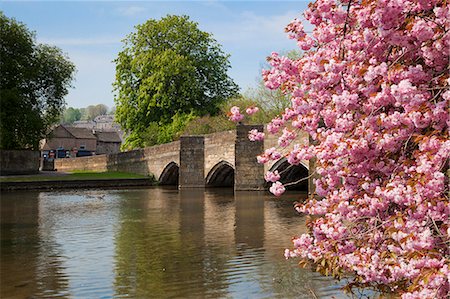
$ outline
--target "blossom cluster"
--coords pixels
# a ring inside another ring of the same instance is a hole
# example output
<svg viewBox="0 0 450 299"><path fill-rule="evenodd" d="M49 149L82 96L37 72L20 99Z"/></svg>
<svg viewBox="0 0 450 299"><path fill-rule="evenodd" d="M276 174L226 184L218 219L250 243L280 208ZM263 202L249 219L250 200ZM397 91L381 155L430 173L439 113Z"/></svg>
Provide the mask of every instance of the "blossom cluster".
<svg viewBox="0 0 450 299"><path fill-rule="evenodd" d="M275 53L268 59L271 69L262 71L267 88L280 90L291 97L291 105L281 116L274 119L267 125L267 131L272 134L280 133L279 146L284 147L296 141L295 129L306 131L314 142L308 147L295 146L287 156L288 162L294 165L304 159L316 158L316 169L315 192L306 203L295 206L299 212L314 215L308 223L310 233L293 238L294 247L285 253L286 257L300 257L304 263L314 264L320 272L338 277L351 274L354 279L351 285L373 287L385 292L396 292L404 298L446 298L450 292L450 209L447 171L450 149L450 142L448 137L450 89L449 69L450 41L450 16L448 0L375 0L357 1L317 0L304 12L304 18L315 27L309 35L298 18L286 27L287 33L304 52L302 58L290 59ZM277 180L278 174L266 174L266 180L274 182L270 190L278 196L285 189ZM278 151L272 147L257 158L262 163L281 158Z"/></svg>
<svg viewBox="0 0 450 299"><path fill-rule="evenodd" d="M239 122L243 120L244 119L244 115L240 113L240 108L236 106L233 106L228 114L230 120L234 122ZM258 112L259 110L259 108L255 106L251 106L245 109L247 110L245 111L247 115L252 115Z"/></svg>
<svg viewBox="0 0 450 299"><path fill-rule="evenodd" d="M230 120L237 123L242 121L245 117L245 115L240 113L240 108L237 106L233 106L228 114L229 120ZM249 131L248 136L249 140L252 141L263 141L265 136L265 132L260 132L256 129L254 129ZM248 116L252 115L258 112L259 108L255 106L249 106L251 107L247 107L245 111Z"/></svg>
<svg viewBox="0 0 450 299"><path fill-rule="evenodd" d="M234 106L230 109L230 113L228 115L230 120L234 122L239 122L243 120L244 119L244 115L240 113L240 108L236 106Z"/></svg>
<svg viewBox="0 0 450 299"><path fill-rule="evenodd" d="M260 141L264 140L264 132L260 132L256 129L253 129L249 131L248 137L250 141Z"/></svg>

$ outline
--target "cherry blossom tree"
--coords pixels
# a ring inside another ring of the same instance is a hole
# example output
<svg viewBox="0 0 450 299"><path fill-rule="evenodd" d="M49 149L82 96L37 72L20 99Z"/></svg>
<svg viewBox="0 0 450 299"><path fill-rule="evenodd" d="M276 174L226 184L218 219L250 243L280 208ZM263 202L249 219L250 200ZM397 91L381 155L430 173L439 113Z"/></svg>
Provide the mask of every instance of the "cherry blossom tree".
<svg viewBox="0 0 450 299"><path fill-rule="evenodd" d="M450 209L447 171L450 149L450 142L448 138L450 93L449 89L450 17L448 1L444 0L317 0L304 12L304 18L315 27L310 35L305 32L302 22L296 18L285 30L304 52L301 58L293 60L274 53L268 59L272 68L262 72L267 88L281 90L291 97L291 107L266 126L269 133L280 133L279 144L281 148L295 142L299 129L308 132L313 142L308 146L295 145L287 156L289 163L296 165L302 160L315 158L318 177L315 181L316 191L305 203L295 205L298 212L311 215L307 223L309 233L293 237L293 249L286 249L285 256L289 258L300 258L300 265L313 265L318 272L336 277L349 279L348 287L370 287L385 293L399 294L403 298L448 298L450 291ZM266 179L274 182L270 190L277 196L285 190L274 173L267 173ZM257 158L262 163L281 158L278 149L271 148ZM256 140L257 131L249 134Z"/></svg>

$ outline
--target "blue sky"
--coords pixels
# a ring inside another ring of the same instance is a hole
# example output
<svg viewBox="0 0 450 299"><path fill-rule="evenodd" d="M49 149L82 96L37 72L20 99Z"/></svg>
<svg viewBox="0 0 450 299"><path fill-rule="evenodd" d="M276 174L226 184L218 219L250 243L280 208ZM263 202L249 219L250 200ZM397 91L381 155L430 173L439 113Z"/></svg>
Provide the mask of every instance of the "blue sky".
<svg viewBox="0 0 450 299"><path fill-rule="evenodd" d="M283 29L294 17L300 17L309 2L302 1L133 1L1 1L0 9L8 17L12 17L26 24L30 30L36 31L37 42L51 44L60 47L76 65L77 69L76 79L66 99L68 106L81 108L93 104L103 103L110 107L114 105L112 86L116 69L113 61L122 47L121 39L134 30L134 26L143 23L149 19L159 19L167 14L186 15L199 24L199 29L213 34L214 38L222 45L225 53L231 54L230 61L232 67L229 74L241 88L241 92L256 85L265 58L273 51L283 52L295 49L295 42L288 39Z"/></svg>

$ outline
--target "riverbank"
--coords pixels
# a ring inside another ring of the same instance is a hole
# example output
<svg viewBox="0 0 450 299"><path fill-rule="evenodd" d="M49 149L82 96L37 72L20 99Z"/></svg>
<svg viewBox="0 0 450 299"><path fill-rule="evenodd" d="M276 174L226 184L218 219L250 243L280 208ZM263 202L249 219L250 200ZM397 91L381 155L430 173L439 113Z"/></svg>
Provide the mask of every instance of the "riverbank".
<svg viewBox="0 0 450 299"><path fill-rule="evenodd" d="M152 186L156 184L155 180L153 178L141 175L121 172L76 172L72 173L60 172L40 172L39 174L33 175L11 176L0 176L0 191L33 190L77 189L100 188L116 188L127 187Z"/></svg>

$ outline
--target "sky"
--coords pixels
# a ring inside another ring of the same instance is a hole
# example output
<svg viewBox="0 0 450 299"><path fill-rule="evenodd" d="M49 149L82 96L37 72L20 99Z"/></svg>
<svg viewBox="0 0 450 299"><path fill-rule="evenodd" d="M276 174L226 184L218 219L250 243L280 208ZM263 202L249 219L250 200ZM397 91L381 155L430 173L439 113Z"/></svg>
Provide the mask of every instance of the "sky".
<svg viewBox="0 0 450 299"><path fill-rule="evenodd" d="M160 19L168 14L189 16L191 20L198 23L200 30L211 33L226 53L231 55L229 75L240 87L241 92L256 86L261 77L261 70L266 58L272 52L286 52L296 48L295 41L289 40L283 28L294 18L299 18L309 2L303 1L213 1L208 1L0 1L0 9L6 16L26 24L28 28L36 33L37 43L45 43L57 46L62 49L76 66L77 70L74 83L66 98L67 106L80 108L101 103L110 107L114 106L114 97L112 86L115 74L115 65L113 61L122 48L122 41L127 35L135 30L135 26L149 19Z"/></svg>

